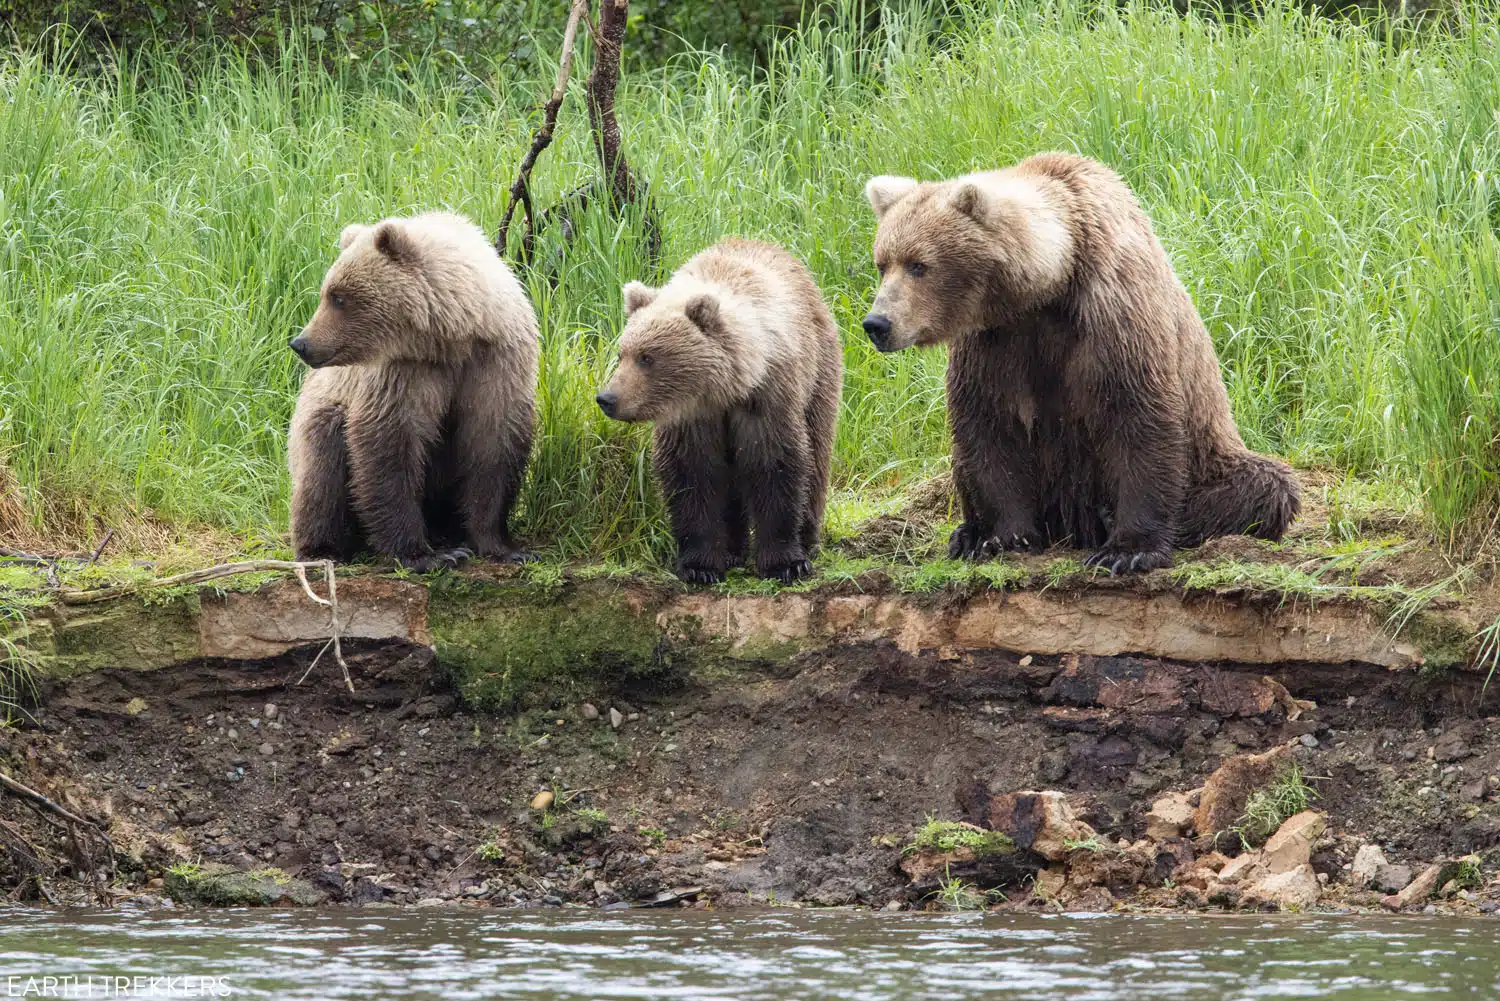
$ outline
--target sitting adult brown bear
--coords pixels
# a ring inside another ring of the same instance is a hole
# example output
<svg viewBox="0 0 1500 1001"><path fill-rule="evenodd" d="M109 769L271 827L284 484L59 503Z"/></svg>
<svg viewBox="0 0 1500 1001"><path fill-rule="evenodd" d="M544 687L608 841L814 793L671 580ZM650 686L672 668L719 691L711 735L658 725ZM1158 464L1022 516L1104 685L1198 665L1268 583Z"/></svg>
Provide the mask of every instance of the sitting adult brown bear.
<svg viewBox="0 0 1500 1001"><path fill-rule="evenodd" d="M294 546L299 559L346 559L366 546L419 571L453 565L473 554L503 559L526 558L513 544L507 526L531 449L539 341L536 317L525 292L479 229L462 217L431 213L345 228L340 239L342 251L324 279L317 313L289 346L309 366L292 419L289 446Z"/></svg>
<svg viewBox="0 0 1500 1001"><path fill-rule="evenodd" d="M722 581L728 568L744 561L748 541L747 520L754 527L757 573L789 583L808 574L821 531L842 378L842 353L837 329L807 266L779 247L755 241L728 238L692 257L658 290L633 281L623 288L626 317L616 371L596 401L608 416L625 421L654 421L653 464L665 496L678 549L678 573L684 580L707 583Z"/></svg>
<svg viewBox="0 0 1500 1001"><path fill-rule="evenodd" d="M1173 546L1193 546L1212 536L1241 532L1278 540L1299 509L1298 486L1286 464L1247 451L1233 421L1211 339L1135 197L1118 175L1095 160L1045 152L1008 169L924 184L904 177L875 176L865 190L879 221L873 252L882 281L864 328L881 352L951 341L947 393L953 437L953 473L964 521L949 540L951 556L983 559L1003 551L1066 542L1096 550L1087 561L1120 572L1169 566Z"/></svg>

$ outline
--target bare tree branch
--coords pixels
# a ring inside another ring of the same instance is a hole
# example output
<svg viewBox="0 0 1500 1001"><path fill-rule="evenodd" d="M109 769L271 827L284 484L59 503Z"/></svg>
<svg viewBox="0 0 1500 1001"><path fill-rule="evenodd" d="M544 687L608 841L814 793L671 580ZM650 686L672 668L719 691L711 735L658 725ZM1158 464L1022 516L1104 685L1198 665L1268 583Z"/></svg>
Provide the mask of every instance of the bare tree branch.
<svg viewBox="0 0 1500 1001"><path fill-rule="evenodd" d="M590 0L574 0L565 31L557 78L551 96L544 106L543 124L534 135L532 143L520 166L517 177L510 189L509 201L495 241L496 252L504 256L507 248L509 227L518 204L525 204L526 231L522 248L522 261L530 262L534 243L535 229L535 215L531 202L529 187L530 174L539 156L552 142L560 109L564 98L571 71L578 25L587 13Z"/></svg>

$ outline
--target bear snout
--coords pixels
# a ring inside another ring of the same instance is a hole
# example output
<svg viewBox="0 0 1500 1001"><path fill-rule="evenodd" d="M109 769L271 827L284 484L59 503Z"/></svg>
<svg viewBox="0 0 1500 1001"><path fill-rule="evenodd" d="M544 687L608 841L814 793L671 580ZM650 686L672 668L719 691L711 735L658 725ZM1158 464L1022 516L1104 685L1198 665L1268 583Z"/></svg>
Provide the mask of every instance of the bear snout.
<svg viewBox="0 0 1500 1001"><path fill-rule="evenodd" d="M890 318L883 314L870 313L862 321L863 328L869 337L872 343L879 351L886 352L891 350L891 340L892 324Z"/></svg>
<svg viewBox="0 0 1500 1001"><path fill-rule="evenodd" d="M607 417L616 418L618 409L618 394L609 390L605 390L596 395L596 403Z"/></svg>
<svg viewBox="0 0 1500 1001"><path fill-rule="evenodd" d="M305 335L299 335L291 339L289 343L290 349L304 362L308 362L308 354L310 347L309 342Z"/></svg>
<svg viewBox="0 0 1500 1001"><path fill-rule="evenodd" d="M289 342L290 349L307 365L311 368L320 368L332 362L337 351L319 350L305 334L299 334Z"/></svg>

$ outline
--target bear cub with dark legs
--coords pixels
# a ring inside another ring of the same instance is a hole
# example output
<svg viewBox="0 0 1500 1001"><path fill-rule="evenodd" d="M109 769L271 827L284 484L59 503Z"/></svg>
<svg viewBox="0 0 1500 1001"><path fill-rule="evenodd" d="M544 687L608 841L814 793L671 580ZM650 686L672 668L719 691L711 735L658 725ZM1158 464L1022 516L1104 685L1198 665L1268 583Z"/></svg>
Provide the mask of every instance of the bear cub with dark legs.
<svg viewBox="0 0 1500 1001"><path fill-rule="evenodd" d="M1117 573L1170 566L1173 546L1192 547L1216 535L1243 533L1278 540L1299 510L1298 486L1286 464L1248 451L1236 430L1210 336L1132 192L1113 170L1077 155L1047 152L1010 168L928 183L890 175L871 179L865 191L879 221L873 251L882 282L864 326L876 348L885 351L949 342L947 394L953 437L953 475L964 521L950 539L951 556L977 559L1061 542L1095 550L1088 561Z"/></svg>
<svg viewBox="0 0 1500 1001"><path fill-rule="evenodd" d="M811 561L820 537L842 379L842 353L836 326L807 267L783 249L751 240L727 239L694 256L659 290L634 282L624 287L625 320L617 368L596 401L607 416L624 421L653 421L653 466L664 493L678 550L678 575L689 582L722 582L729 567L744 563L753 527L756 573L788 583L811 574Z"/></svg>
<svg viewBox="0 0 1500 1001"><path fill-rule="evenodd" d="M340 239L341 253L325 277L316 314L289 346L309 366L290 425L289 462L292 480L292 534L297 558L346 560L367 547L418 571L454 565L474 554L499 559L524 559L511 540L507 521L521 485L532 442L539 342L536 318L526 294L480 230L463 217L432 213L345 228Z"/></svg>

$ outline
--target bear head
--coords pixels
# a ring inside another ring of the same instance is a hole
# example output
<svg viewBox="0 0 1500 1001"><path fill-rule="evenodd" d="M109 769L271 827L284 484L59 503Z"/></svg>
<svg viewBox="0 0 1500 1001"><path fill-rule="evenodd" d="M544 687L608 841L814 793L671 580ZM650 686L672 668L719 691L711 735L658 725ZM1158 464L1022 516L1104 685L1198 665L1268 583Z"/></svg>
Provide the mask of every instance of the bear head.
<svg viewBox="0 0 1500 1001"><path fill-rule="evenodd" d="M1043 306L1064 292L1072 269L1073 239L1061 198L1032 180L1001 171L969 175L948 181L923 183L907 177L876 176L866 184L865 194L878 220L873 254L881 279L875 301L863 324L875 347L885 352L939 343L996 325L1000 320Z"/></svg>
<svg viewBox="0 0 1500 1001"><path fill-rule="evenodd" d="M400 219L387 219L373 226L350 224L340 235L341 254L325 275L316 314L290 343L291 348L309 367L372 364L403 358L430 360L441 348L433 334L432 287L424 267L425 249L421 239Z"/></svg>
<svg viewBox="0 0 1500 1001"><path fill-rule="evenodd" d="M617 367L595 400L607 416L624 421L675 421L724 410L745 398L765 373L765 359L742 328L743 320L720 288L680 274L661 290L633 281L623 288L626 321L621 337Z"/></svg>

